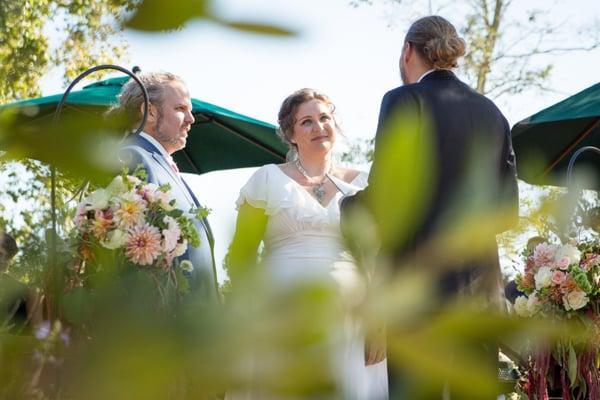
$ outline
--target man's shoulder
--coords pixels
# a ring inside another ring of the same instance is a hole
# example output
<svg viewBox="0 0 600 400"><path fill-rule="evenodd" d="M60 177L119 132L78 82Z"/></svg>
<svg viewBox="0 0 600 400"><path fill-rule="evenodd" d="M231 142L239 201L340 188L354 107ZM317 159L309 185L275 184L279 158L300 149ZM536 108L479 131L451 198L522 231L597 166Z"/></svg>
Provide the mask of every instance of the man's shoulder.
<svg viewBox="0 0 600 400"><path fill-rule="evenodd" d="M138 138L132 137L134 138L128 138L120 145L118 157L120 161L131 169L135 169L141 163L147 170L153 167L154 161L152 152L144 146Z"/></svg>
<svg viewBox="0 0 600 400"><path fill-rule="evenodd" d="M421 100L420 100L423 96L423 87L417 83L413 83L397 87L388 91L384 96L382 101L388 105L405 104L406 106L410 106L417 107Z"/></svg>
<svg viewBox="0 0 600 400"><path fill-rule="evenodd" d="M407 97L416 95L422 89L419 84L415 83L411 83L413 84L408 84L397 87L388 91L385 95L385 97L402 97L406 96Z"/></svg>

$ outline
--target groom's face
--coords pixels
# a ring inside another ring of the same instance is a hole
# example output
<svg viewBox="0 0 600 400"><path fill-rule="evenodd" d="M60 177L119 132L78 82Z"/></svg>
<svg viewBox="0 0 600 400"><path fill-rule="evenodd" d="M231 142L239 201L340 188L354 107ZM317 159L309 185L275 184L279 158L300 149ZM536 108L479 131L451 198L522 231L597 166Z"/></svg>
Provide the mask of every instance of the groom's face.
<svg viewBox="0 0 600 400"><path fill-rule="evenodd" d="M159 107L153 106L153 115L148 128L148 132L163 145L166 151L170 154L185 147L189 130L194 122L194 118L191 112L192 108L191 100L187 89L183 83L178 81L174 81L166 84L163 99L163 104Z"/></svg>

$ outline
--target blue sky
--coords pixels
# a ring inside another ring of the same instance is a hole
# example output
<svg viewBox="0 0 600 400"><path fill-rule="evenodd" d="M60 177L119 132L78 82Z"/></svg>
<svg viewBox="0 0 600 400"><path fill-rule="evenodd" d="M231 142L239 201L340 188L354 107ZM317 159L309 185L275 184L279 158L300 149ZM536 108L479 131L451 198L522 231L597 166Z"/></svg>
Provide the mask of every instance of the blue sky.
<svg viewBox="0 0 600 400"><path fill-rule="evenodd" d="M372 137L375 131L380 100L386 91L399 85L398 58L405 32L411 20L428 12L428 5L448 4L439 12L457 24L461 22L452 20L464 14L466 1L443 2L414 0L410 13L386 0L374 0L371 6L351 7L348 0L222 0L214 2L218 12L230 18L258 20L282 24L298 31L298 36L290 38L276 38L237 32L205 22L191 22L182 31L166 34L144 34L126 31L124 36L129 45L130 60L124 66L138 65L144 70L167 70L181 75L190 88L192 96L274 124L281 101L290 93L302 87L314 87L328 93L336 104L345 134L350 139ZM512 125L527 116L599 81L600 49L552 57L555 69L549 82L554 91L547 93L526 92L501 99L498 104ZM216 254L219 261L224 255L232 233L235 215L234 204L239 189L253 170L220 172L189 178L202 201L213 210L210 220L217 238ZM510 16L520 18L528 8L537 7L550 13L551 18L566 22L560 28L574 34L592 16L600 17L600 3L596 0L548 1L522 0L514 2ZM60 81L51 73L44 81L43 89L45 94L61 92ZM565 45L576 45L575 36L567 35Z"/></svg>

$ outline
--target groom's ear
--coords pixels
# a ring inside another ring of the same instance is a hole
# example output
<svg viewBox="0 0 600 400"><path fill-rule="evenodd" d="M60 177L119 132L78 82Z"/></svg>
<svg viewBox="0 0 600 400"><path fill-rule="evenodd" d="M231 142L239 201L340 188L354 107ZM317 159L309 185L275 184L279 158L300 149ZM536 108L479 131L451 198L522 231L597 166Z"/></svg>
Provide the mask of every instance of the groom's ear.
<svg viewBox="0 0 600 400"><path fill-rule="evenodd" d="M154 123L156 120L157 110L155 106L151 103L149 104L147 122ZM143 102L140 106L140 115L143 116L144 110L144 104Z"/></svg>
<svg viewBox="0 0 600 400"><path fill-rule="evenodd" d="M402 60L404 63L408 63L409 60L412 56L413 52L413 48L410 44L410 42L405 42L402 50L401 57L402 55Z"/></svg>

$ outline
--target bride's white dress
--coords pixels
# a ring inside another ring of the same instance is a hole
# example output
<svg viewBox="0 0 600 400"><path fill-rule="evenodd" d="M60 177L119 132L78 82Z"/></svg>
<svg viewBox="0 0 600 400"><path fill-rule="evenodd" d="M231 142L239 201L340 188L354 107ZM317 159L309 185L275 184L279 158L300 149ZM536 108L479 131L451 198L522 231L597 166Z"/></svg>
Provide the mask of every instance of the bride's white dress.
<svg viewBox="0 0 600 400"><path fill-rule="evenodd" d="M255 172L240 192L240 196L236 203L238 207L246 202L254 207L263 209L269 218L263 240L265 248L265 263L268 277L279 285L317 279L334 280L342 296L351 300L364 291L365 283L351 256L344 246L340 229L340 216L339 201L342 196L354 193L367 185L367 174L361 173L349 184L340 179L332 178L339 190L335 196L327 205L323 206L303 187L283 172L277 165L270 164L262 167ZM385 360L377 365L364 367L364 339L356 323L351 323L346 327L344 345L337 354L338 375L344 399L387 399L387 368Z"/></svg>

